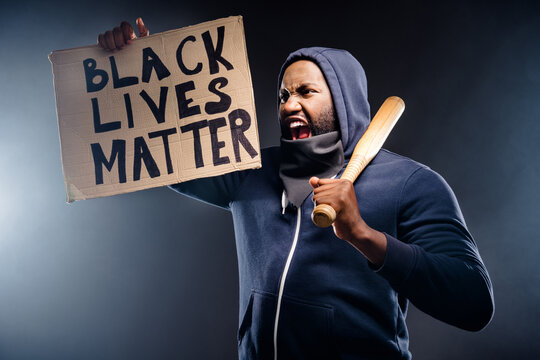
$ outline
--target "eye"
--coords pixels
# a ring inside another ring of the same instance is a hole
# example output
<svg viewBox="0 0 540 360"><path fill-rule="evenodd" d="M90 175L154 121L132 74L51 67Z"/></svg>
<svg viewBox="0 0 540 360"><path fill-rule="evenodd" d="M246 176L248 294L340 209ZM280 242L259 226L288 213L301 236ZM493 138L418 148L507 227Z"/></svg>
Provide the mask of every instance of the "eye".
<svg viewBox="0 0 540 360"><path fill-rule="evenodd" d="M315 89L306 87L307 88L304 88L300 89L299 93L304 96L307 95L315 93L317 93L317 89L316 91Z"/></svg>
<svg viewBox="0 0 540 360"><path fill-rule="evenodd" d="M288 100L290 96L290 92L286 89L281 89L279 95L279 99L281 104L285 104Z"/></svg>

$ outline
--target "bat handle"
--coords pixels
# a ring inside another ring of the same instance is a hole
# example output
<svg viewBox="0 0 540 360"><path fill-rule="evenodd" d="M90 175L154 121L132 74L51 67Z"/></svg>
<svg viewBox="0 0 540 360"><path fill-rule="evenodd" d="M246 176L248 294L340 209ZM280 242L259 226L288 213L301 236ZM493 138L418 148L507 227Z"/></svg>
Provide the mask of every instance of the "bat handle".
<svg viewBox="0 0 540 360"><path fill-rule="evenodd" d="M327 227L333 224L336 218L336 212L330 205L326 204L318 204L314 209L312 213L312 221L319 227Z"/></svg>

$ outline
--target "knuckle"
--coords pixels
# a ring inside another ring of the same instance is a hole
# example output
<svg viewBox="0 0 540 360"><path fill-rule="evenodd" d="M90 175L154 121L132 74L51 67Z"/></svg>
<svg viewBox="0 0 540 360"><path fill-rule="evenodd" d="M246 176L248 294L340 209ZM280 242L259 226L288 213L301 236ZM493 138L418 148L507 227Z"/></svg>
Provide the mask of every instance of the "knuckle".
<svg viewBox="0 0 540 360"><path fill-rule="evenodd" d="M346 180L342 183L342 187L344 191L349 192L353 190L353 185L350 181Z"/></svg>
<svg viewBox="0 0 540 360"><path fill-rule="evenodd" d="M126 24L121 27L124 34L130 36L134 33L133 30L133 29L130 25L126 23Z"/></svg>

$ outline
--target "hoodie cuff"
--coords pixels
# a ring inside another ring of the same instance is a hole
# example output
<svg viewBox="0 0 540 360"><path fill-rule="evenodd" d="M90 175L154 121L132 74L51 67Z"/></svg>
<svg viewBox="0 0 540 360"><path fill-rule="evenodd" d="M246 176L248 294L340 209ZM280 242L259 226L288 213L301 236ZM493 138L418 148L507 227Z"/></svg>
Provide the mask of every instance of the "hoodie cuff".
<svg viewBox="0 0 540 360"><path fill-rule="evenodd" d="M414 247L399 240L385 233L384 234L387 240L387 245L386 256L382 266L377 269L370 263L370 267L377 273L386 279L395 288L399 288L402 283L408 278L416 262L416 255Z"/></svg>

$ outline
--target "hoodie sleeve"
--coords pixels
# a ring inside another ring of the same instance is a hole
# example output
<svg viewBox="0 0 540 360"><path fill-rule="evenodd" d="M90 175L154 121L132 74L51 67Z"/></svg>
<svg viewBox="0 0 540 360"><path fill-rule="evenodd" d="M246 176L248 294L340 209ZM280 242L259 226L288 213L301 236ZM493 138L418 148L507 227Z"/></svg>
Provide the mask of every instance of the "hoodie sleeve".
<svg viewBox="0 0 540 360"><path fill-rule="evenodd" d="M246 177L250 170L246 170L244 171L234 172L218 176L206 178L202 178L176 184L168 186L173 190L184 195L227 210L230 210L230 203L233 199L244 178Z"/></svg>
<svg viewBox="0 0 540 360"><path fill-rule="evenodd" d="M466 330L477 331L486 326L492 318L494 307L492 288L488 273L482 261L475 243L467 229L456 199L452 191L444 179L430 169L422 167L414 172L408 179L403 187L400 198L397 213L398 218L397 239L387 234L387 252L384 264L377 272L389 281L392 287L422 311L442 321Z"/></svg>

